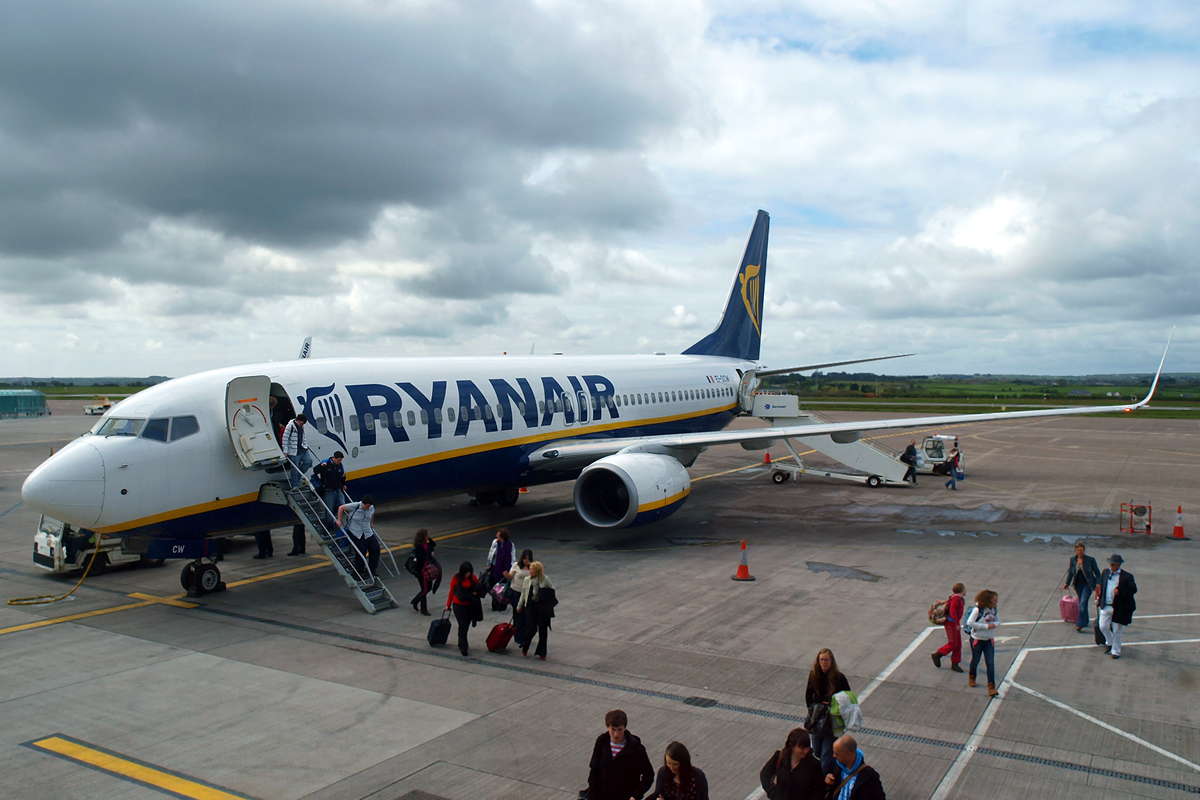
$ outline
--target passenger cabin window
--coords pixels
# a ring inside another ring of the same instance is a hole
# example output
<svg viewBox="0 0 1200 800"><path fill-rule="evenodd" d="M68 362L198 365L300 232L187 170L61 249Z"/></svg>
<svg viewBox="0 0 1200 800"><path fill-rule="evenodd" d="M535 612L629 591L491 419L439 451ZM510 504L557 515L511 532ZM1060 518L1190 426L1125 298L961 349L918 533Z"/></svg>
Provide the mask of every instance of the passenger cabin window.
<svg viewBox="0 0 1200 800"><path fill-rule="evenodd" d="M424 408L420 412L420 419L422 425L428 425L428 413Z"/></svg>
<svg viewBox="0 0 1200 800"><path fill-rule="evenodd" d="M381 412L378 416L378 424L380 428L386 429L388 426L388 417L385 412Z"/></svg>
<svg viewBox="0 0 1200 800"><path fill-rule="evenodd" d="M349 419L350 427L351 431L355 431L355 432L359 430L359 421L357 416L351 416Z"/></svg>
<svg viewBox="0 0 1200 800"><path fill-rule="evenodd" d="M334 419L334 428L337 433L343 433L344 429L343 418L340 416L335 416Z"/></svg>
<svg viewBox="0 0 1200 800"><path fill-rule="evenodd" d="M407 412L408 422L409 426L415 426L416 422L415 421L415 413L411 410Z"/></svg>
<svg viewBox="0 0 1200 800"><path fill-rule="evenodd" d="M433 413L435 422L440 425L442 422L442 409L439 407L434 409Z"/></svg>
<svg viewBox="0 0 1200 800"><path fill-rule="evenodd" d="M517 406L519 414L523 417L526 413L526 405L522 402L518 402Z"/></svg>
<svg viewBox="0 0 1200 800"><path fill-rule="evenodd" d="M141 437L161 442L166 442L168 438L169 419L165 418L150 419L141 432Z"/></svg>
<svg viewBox="0 0 1200 800"><path fill-rule="evenodd" d="M394 427L398 428L403 427L404 422L403 417L403 412L396 410L393 414ZM413 425L411 417L412 412L410 410L409 414L410 418L409 421L409 425Z"/></svg>
<svg viewBox="0 0 1200 800"><path fill-rule="evenodd" d="M460 419L469 419L468 410L466 406L460 406Z"/></svg>
<svg viewBox="0 0 1200 800"><path fill-rule="evenodd" d="M493 419L493 414L492 409L490 405L483 407L485 418L489 421Z"/></svg>
<svg viewBox="0 0 1200 800"><path fill-rule="evenodd" d="M449 407L446 411L447 418L448 422L453 423L455 420L455 411L453 407Z"/></svg>
<svg viewBox="0 0 1200 800"><path fill-rule="evenodd" d="M538 404L539 414L545 415L546 411L546 406L545 401L539 399Z"/></svg>
<svg viewBox="0 0 1200 800"><path fill-rule="evenodd" d="M367 431L371 431L375 429L374 418L370 413L364 415L364 426Z"/></svg>
<svg viewBox="0 0 1200 800"><path fill-rule="evenodd" d="M324 417L318 417L313 420L313 423L319 433L324 434L328 431L328 426Z"/></svg>
<svg viewBox="0 0 1200 800"><path fill-rule="evenodd" d="M195 416L184 416L182 417L175 417L171 419L170 441L175 441L197 433L199 429L198 423Z"/></svg>

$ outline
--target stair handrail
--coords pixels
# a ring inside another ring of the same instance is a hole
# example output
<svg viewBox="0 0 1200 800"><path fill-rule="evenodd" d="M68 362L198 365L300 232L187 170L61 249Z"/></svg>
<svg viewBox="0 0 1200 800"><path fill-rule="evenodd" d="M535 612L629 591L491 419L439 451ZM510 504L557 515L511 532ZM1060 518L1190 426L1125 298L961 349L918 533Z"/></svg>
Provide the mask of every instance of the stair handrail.
<svg viewBox="0 0 1200 800"><path fill-rule="evenodd" d="M334 530L330 530L326 522L327 517L319 514L312 507L312 503L302 496L300 497L319 521L325 537L329 539L328 545L332 548L336 545L337 534L341 529L336 526L336 517L331 511L313 485L310 479L289 459L285 457L285 477L287 468L295 470L302 482L313 494L321 509L335 520ZM354 542L354 537L347 534L343 537L359 558L344 564L343 568L348 568L353 574L356 581L360 584L371 585L374 581L374 576L370 569L369 561L365 555ZM365 578L355 565L359 560L362 564L366 574ZM289 489L293 488L289 479ZM377 536L372 527L372 532Z"/></svg>
<svg viewBox="0 0 1200 800"><path fill-rule="evenodd" d="M390 568L384 563L385 570L389 572L389 577L400 578L399 568L393 554L392 549L388 544L378 533L372 525L371 531L372 535L379 540L381 552L386 554L391 564ZM351 496L344 484L341 490L346 497L348 503L353 502Z"/></svg>

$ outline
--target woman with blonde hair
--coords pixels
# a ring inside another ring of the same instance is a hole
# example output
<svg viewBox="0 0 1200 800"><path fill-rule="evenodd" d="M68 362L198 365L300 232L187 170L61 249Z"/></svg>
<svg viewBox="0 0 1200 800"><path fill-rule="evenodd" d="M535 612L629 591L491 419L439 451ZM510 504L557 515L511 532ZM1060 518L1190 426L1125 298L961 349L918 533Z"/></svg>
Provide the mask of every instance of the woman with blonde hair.
<svg viewBox="0 0 1200 800"><path fill-rule="evenodd" d="M998 594L991 590L983 590L976 595L975 604L965 625L970 633L972 656L968 672L968 687L976 687L977 666L982 656L985 661L987 673L989 695L994 697L998 695L995 685L994 642L995 629L1000 625L998 613Z"/></svg>
<svg viewBox="0 0 1200 800"><path fill-rule="evenodd" d="M553 609L557 602L554 584L545 575L542 563L534 560L529 566L529 575L524 584L517 606L517 614L525 614L525 638L519 642L523 656L527 656L534 632L537 632L538 642L535 654L544 661L547 655L547 637L551 619L554 615Z"/></svg>

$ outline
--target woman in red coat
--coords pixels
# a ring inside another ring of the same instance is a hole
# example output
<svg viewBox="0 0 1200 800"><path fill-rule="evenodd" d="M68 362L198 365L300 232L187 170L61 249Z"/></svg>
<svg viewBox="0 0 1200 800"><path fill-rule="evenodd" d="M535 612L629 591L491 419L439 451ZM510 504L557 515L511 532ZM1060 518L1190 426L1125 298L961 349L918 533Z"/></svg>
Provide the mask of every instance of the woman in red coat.
<svg viewBox="0 0 1200 800"><path fill-rule="evenodd" d="M446 606L447 610L452 609L458 625L458 645L461 653L464 657L469 655L467 637L469 629L476 621L482 620L483 616L480 598L483 593L482 584L473 573L473 565L469 562L463 562L455 576L451 579Z"/></svg>
<svg viewBox="0 0 1200 800"><path fill-rule="evenodd" d="M963 672L960 663L962 659L962 638L961 634L965 604L965 586L961 582L955 584L952 588L952 594L948 600L947 617L944 626L948 641L931 656L936 667L941 668L941 658L947 655L951 655L951 670L959 673Z"/></svg>

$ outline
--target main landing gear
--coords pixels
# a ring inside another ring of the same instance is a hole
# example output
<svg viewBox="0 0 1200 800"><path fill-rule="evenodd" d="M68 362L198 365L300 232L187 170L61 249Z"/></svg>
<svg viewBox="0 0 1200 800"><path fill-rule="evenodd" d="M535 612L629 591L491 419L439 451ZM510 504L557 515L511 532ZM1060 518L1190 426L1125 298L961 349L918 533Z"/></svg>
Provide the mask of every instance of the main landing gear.
<svg viewBox="0 0 1200 800"><path fill-rule="evenodd" d="M186 590L189 597L197 597L205 594L223 591L226 589L226 585L221 579L218 567L213 562L207 562L203 559L198 559L193 562L187 563L183 568L180 576L182 587Z"/></svg>
<svg viewBox="0 0 1200 800"><path fill-rule="evenodd" d="M479 506L488 506L493 504L497 504L501 507L511 507L515 505L519 498L519 489L514 488L497 491L477 492L473 495L474 500L473 504Z"/></svg>

